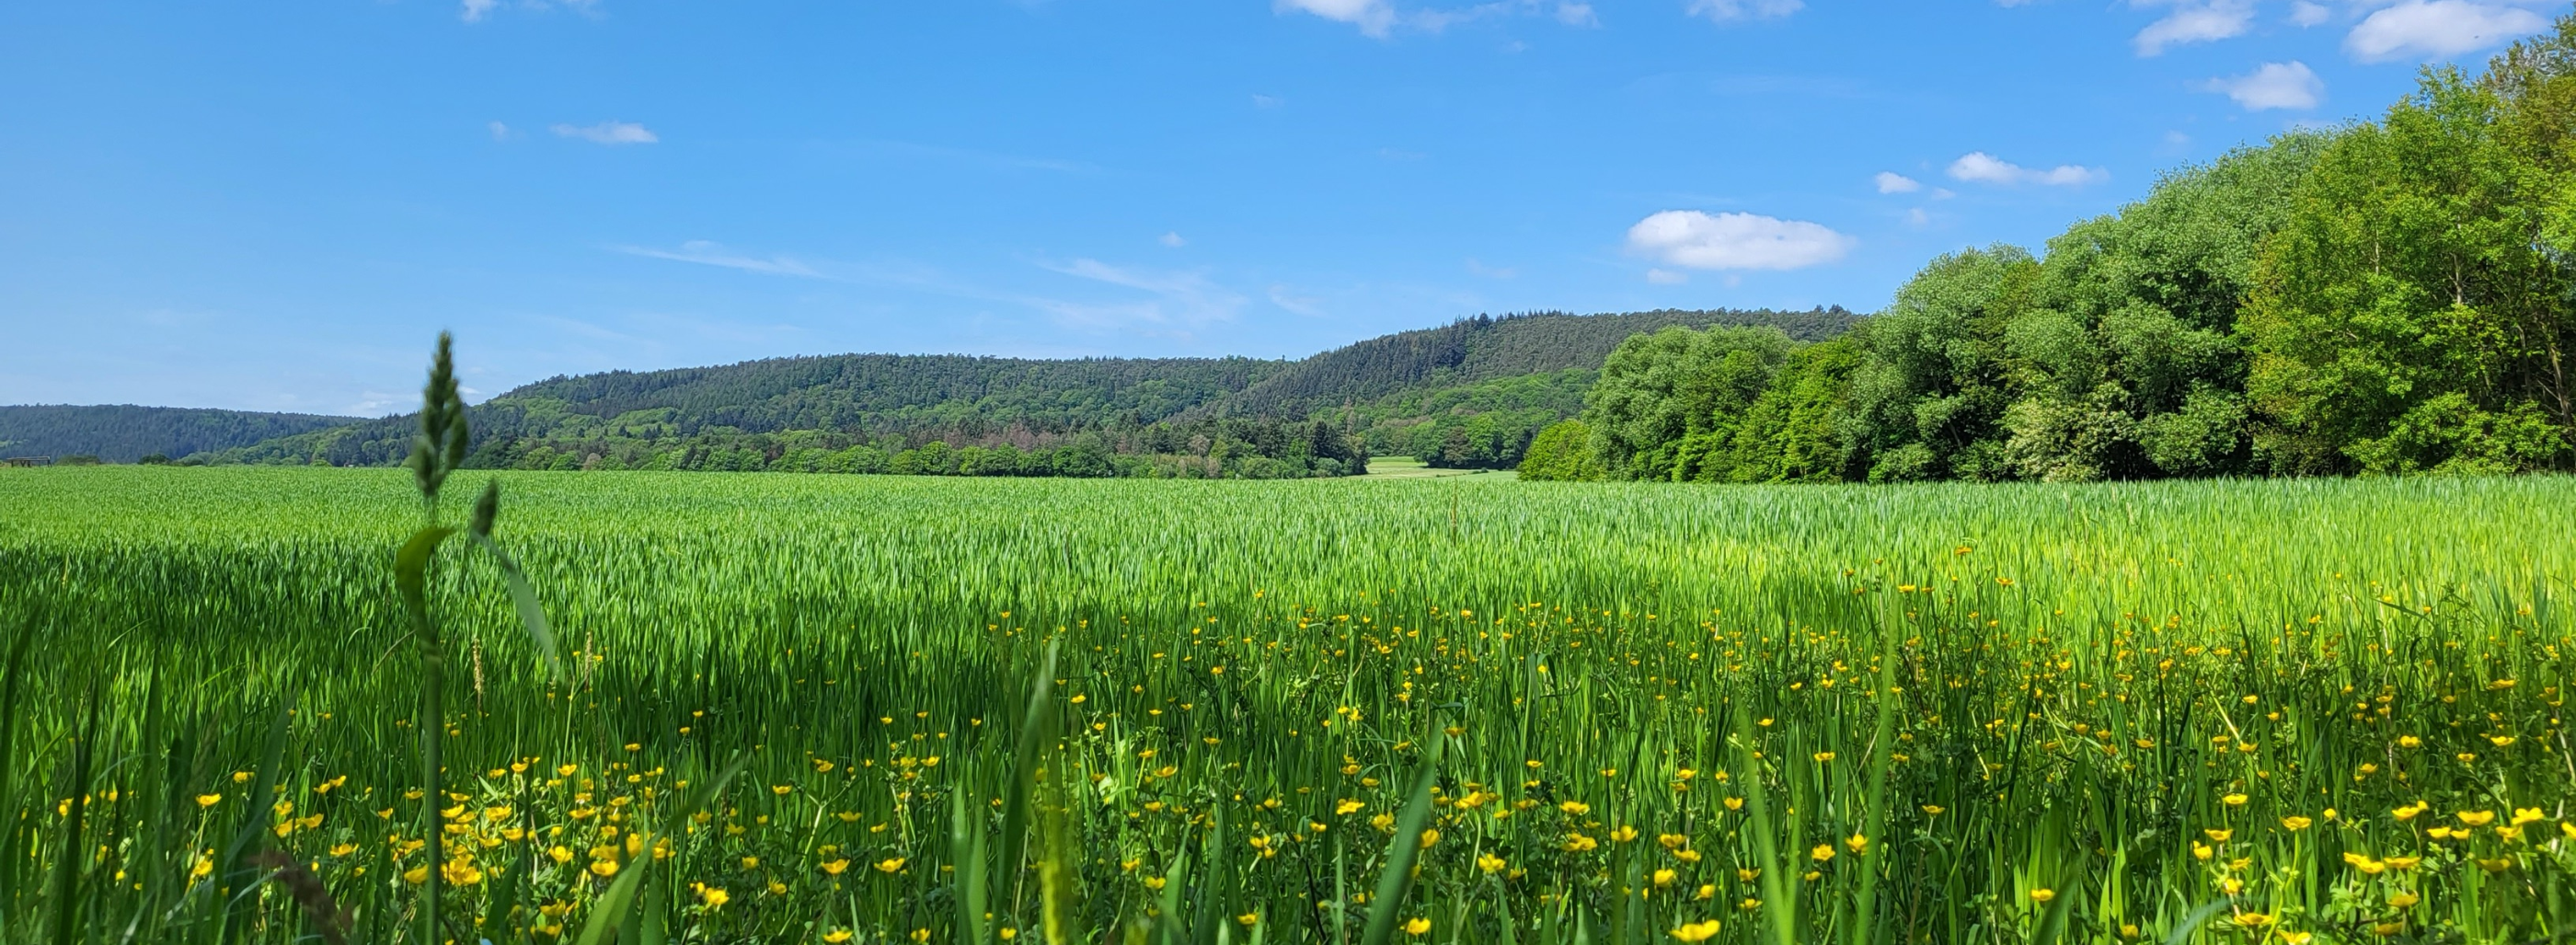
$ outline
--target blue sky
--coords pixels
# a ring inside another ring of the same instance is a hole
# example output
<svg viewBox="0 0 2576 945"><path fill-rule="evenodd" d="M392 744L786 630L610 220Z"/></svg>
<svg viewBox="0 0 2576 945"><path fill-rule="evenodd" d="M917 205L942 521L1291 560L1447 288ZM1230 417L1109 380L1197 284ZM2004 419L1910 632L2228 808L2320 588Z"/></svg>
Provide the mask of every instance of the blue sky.
<svg viewBox="0 0 2576 945"><path fill-rule="evenodd" d="M1963 246L2040 240L2143 194L2160 172L2294 126L2376 116L2431 62L2470 65L2568 7L2515 0L1930 0L1862 3L1827 0L968 0L811 3L572 0L307 0L263 3L17 3L0 11L0 403L133 403L372 414L408 408L434 331L452 328L477 399L549 375L839 352L1294 356L1479 312L1839 305L1871 312L1930 257Z"/></svg>

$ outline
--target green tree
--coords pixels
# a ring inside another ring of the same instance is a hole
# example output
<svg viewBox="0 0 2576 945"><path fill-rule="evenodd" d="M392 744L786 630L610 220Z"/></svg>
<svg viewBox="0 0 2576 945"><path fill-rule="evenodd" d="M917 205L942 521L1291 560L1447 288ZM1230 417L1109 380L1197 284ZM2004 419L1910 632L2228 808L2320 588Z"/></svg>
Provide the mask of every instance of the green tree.
<svg viewBox="0 0 2576 945"><path fill-rule="evenodd" d="M1711 446L1732 436L1734 422L1767 386L1793 346L1787 335L1774 327L1714 327L1704 331L1676 326L1624 340L1609 356L1593 389L1587 394L1584 420L1593 438L1593 449L1610 479L1691 479L1695 471L1683 461L1709 455Z"/></svg>
<svg viewBox="0 0 2576 945"><path fill-rule="evenodd" d="M2242 470L2249 457L2244 397L2245 355L2235 330L2242 300L2252 287L2259 246L2287 221L2295 192L2333 136L2314 132L2291 134L2164 177L2145 199L2113 214L2078 223L2049 244L2028 309L2003 327L2007 382L2015 397L2003 416L2006 460L2017 476L2056 480L2223 474Z"/></svg>
<svg viewBox="0 0 2576 945"><path fill-rule="evenodd" d="M2255 354L2247 391L2267 422L2256 443L2277 472L2297 474L2513 471L2567 466L2576 404L2565 360L2576 329L2576 281L2552 238L2563 238L2567 157L2539 144L2563 143L2567 128L2567 23L2554 38L2523 46L2499 61L2499 79L2473 84L2454 69L2429 70L2416 93L2392 108L2381 123L2353 128L2328 148L2300 190L2286 227L2264 247L2243 328Z"/></svg>
<svg viewBox="0 0 2576 945"><path fill-rule="evenodd" d="M1830 482L1852 477L1847 425L1853 376L1864 356L1856 341L1846 337L1804 346L1792 353L1770 385L1746 411L1727 447L1729 455L1721 462L1702 462L1702 471L1723 469L1726 482Z"/></svg>
<svg viewBox="0 0 2576 945"><path fill-rule="evenodd" d="M1948 478L1987 480L2011 478L2016 474L2004 451L2003 415L2012 398L2005 371L2004 327L2028 310L2041 265L2025 249L2000 244L1983 250L1970 249L1937 258L1903 287L1889 309L1855 329L1865 355L1853 374L1851 433L1855 459L1871 482Z"/></svg>
<svg viewBox="0 0 2576 945"><path fill-rule="evenodd" d="M1519 477L1524 480L1557 481L1590 481L1604 478L1604 471L1592 452L1592 434L1580 419L1568 419L1549 426L1540 432L1529 445L1519 466Z"/></svg>

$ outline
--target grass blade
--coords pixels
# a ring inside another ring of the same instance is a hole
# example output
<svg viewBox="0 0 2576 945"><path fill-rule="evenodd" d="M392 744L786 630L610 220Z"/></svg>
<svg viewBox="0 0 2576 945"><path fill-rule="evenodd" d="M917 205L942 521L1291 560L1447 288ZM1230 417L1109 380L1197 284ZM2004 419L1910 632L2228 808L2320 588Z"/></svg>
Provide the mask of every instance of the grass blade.
<svg viewBox="0 0 2576 945"><path fill-rule="evenodd" d="M1414 881L1413 867L1421 848L1421 834L1431 812L1432 788L1435 783L1446 736L1435 732L1430 736L1421 771L1415 777L1403 812L1397 820L1395 836L1389 848L1388 858L1370 903L1369 921L1362 938L1362 945L1386 945L1394 932L1403 903Z"/></svg>

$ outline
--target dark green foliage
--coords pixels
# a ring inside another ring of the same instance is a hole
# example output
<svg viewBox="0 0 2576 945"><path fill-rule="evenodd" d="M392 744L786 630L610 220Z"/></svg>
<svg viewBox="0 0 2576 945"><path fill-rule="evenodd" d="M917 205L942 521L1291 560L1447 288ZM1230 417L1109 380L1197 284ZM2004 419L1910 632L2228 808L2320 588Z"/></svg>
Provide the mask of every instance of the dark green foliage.
<svg viewBox="0 0 2576 945"><path fill-rule="evenodd" d="M165 407L36 405L32 406L0 406L0 456L58 456L83 453L116 463L138 462L155 455L166 458L245 447L269 439L358 422L359 418Z"/></svg>

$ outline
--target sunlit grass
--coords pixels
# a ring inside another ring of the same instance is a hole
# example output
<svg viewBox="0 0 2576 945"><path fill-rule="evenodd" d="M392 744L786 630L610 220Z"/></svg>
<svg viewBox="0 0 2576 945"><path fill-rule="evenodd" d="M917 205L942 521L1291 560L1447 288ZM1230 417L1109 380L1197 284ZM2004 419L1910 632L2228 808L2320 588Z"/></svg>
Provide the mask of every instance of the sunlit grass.
<svg viewBox="0 0 2576 945"><path fill-rule="evenodd" d="M419 507L400 471L94 468L0 472L0 621L42 610L12 747L21 827L0 851L0 940L51 927L89 680L104 693L77 893L85 923L157 941L283 941L317 927L282 880L225 907L264 872L226 872L239 836L287 853L370 940L407 941L427 803L449 812L449 924L500 941L570 938L618 872L659 855L645 902L677 938L958 942L961 894L988 896L984 940L1043 934L1040 850L1009 833L1020 716L1051 640L1064 798L1019 822L1035 836L1052 810L1081 860L1062 871L1091 939L1358 941L1373 919L1414 942L2159 941L2211 902L2194 940L2525 940L2561 932L2569 763L2561 733L2576 483L2552 479L1713 489L1452 482L1161 483L626 474L509 474L498 540L527 567L566 650L570 684L549 684L491 569L468 561L433 574L449 646L446 797L417 796L417 686L390 564ZM679 793L739 749L751 765L701 817L660 823ZM1401 901L1369 902L1398 835L1429 843ZM1420 831L1401 824L1416 776L1438 757Z"/></svg>

